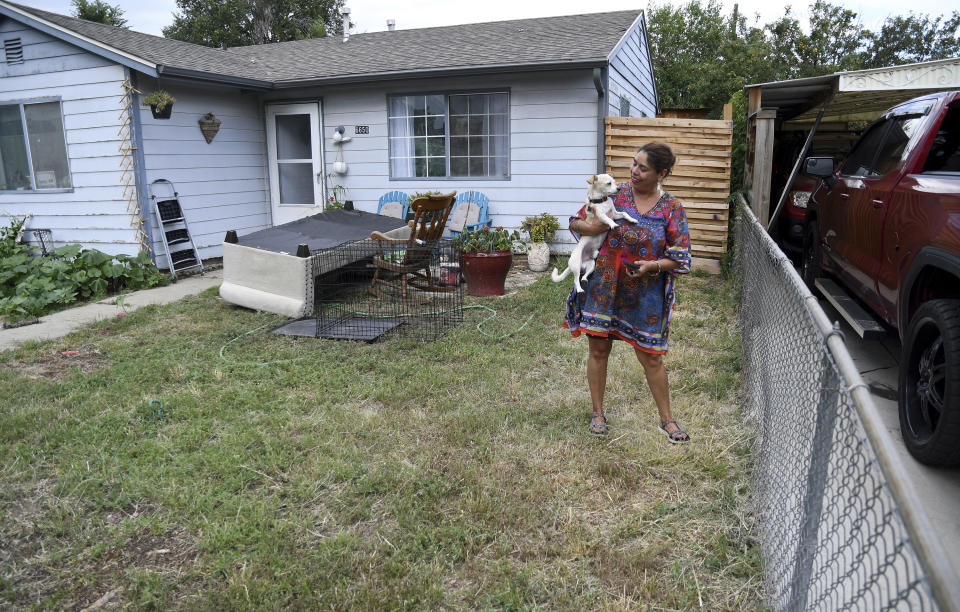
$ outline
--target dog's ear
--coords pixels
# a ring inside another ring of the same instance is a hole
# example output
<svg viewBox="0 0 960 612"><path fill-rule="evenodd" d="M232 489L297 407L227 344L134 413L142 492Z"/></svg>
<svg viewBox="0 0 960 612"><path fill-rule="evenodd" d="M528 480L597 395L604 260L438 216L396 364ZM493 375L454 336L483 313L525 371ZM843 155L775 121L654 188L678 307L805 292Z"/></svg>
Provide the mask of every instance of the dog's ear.
<svg viewBox="0 0 960 612"><path fill-rule="evenodd" d="M597 175L593 175L587 178L587 183L592 185L595 181L597 179Z"/></svg>

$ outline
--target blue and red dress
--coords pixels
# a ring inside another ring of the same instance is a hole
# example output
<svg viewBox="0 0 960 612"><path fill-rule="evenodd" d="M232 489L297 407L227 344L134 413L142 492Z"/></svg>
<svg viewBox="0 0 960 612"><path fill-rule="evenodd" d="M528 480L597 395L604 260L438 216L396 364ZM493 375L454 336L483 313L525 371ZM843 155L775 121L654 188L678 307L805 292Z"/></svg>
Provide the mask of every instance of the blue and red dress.
<svg viewBox="0 0 960 612"><path fill-rule="evenodd" d="M617 221L619 227L610 232L600 249L594 271L583 285L583 294L573 290L567 300L567 311L564 324L576 338L582 333L599 337L618 338L645 352L664 355L667 351L669 325L675 300L674 283L677 275L690 272L690 241L685 211L680 201L668 193L663 193L656 205L645 214L640 214L634 205L632 185L628 182L619 185L614 204L616 209L627 213L639 221L636 225L622 219ZM664 257L677 261L681 266L670 272L652 276L641 274L630 277L624 263L642 260L653 261ZM586 217L585 207L569 220Z"/></svg>

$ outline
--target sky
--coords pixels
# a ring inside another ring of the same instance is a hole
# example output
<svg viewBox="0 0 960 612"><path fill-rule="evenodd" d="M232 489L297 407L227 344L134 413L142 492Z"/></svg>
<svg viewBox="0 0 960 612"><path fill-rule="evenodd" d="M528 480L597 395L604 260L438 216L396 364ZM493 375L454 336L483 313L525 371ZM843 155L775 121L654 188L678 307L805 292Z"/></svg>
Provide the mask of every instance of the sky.
<svg viewBox="0 0 960 612"><path fill-rule="evenodd" d="M346 0L346 6L351 9L352 34L387 30L386 19L395 19L397 29L407 29L528 18L634 9L638 11L647 8L647 4L634 1L609 0L596 4L572 0L485 0L478 2L459 2L448 0L423 0L402 3L377 0ZM911 0L908 11L901 0L832 0L831 4L839 4L857 13L864 28L877 30L887 16L906 15L909 11L934 16L950 13L942 0ZM131 29L161 36L163 27L171 24L177 7L174 0L106 0L122 9ZM811 0L790 3L767 0L738 0L739 10L754 24L754 15L759 15L758 25L766 24L783 15L787 6L793 6L793 14L804 24ZM19 3L67 15L72 13L71 0L14 0ZM727 12L732 11L735 0L721 0ZM668 4L683 5L683 1L668 2L659 0L658 5Z"/></svg>

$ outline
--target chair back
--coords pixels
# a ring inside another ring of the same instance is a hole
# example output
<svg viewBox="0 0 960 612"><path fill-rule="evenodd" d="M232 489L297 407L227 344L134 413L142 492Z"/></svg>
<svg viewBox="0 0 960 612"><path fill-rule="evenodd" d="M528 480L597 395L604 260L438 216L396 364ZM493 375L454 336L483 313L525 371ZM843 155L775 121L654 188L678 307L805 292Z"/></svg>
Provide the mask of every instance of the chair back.
<svg viewBox="0 0 960 612"><path fill-rule="evenodd" d="M409 202L409 195L401 191L392 191L386 193L379 198L377 214L403 219L406 218Z"/></svg>
<svg viewBox="0 0 960 612"><path fill-rule="evenodd" d="M450 236L457 235L467 229L477 229L484 225L490 225L491 221L488 213L489 198L481 192L472 190L459 194L447 224Z"/></svg>
<svg viewBox="0 0 960 612"><path fill-rule="evenodd" d="M447 194L419 197L409 205L415 217L409 223L413 229L410 235L410 247L417 245L434 245L442 236L455 201L456 191Z"/></svg>

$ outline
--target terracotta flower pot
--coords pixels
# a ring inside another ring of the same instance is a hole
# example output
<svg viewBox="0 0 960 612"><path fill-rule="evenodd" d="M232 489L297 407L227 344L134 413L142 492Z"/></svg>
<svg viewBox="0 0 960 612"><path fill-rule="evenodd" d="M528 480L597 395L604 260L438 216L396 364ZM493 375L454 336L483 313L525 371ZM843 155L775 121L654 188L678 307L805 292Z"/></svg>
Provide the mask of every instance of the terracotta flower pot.
<svg viewBox="0 0 960 612"><path fill-rule="evenodd" d="M463 275L466 281L468 294L474 296L504 295L505 290L504 284L507 274L512 264L512 253L508 251L496 251L492 252L466 252L462 254L463 262L462 267Z"/></svg>

